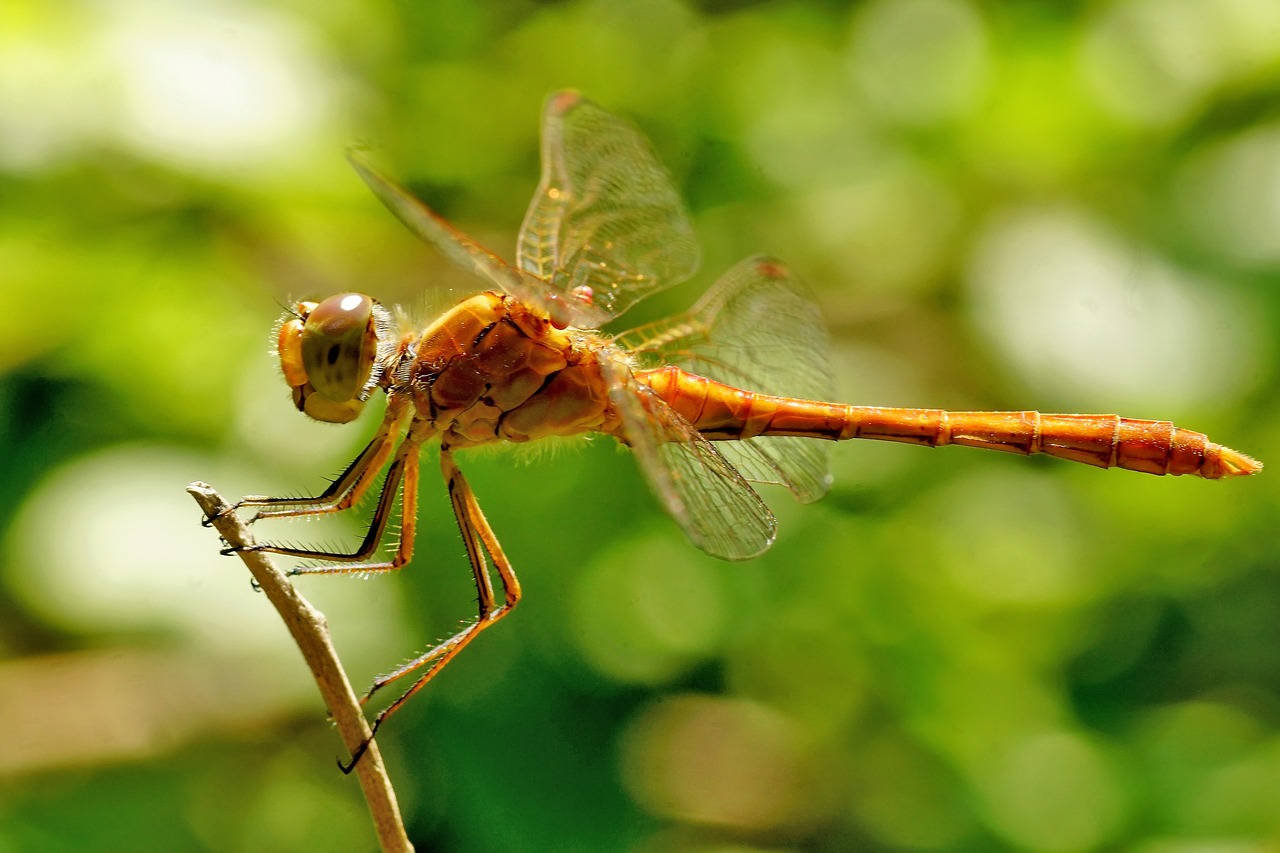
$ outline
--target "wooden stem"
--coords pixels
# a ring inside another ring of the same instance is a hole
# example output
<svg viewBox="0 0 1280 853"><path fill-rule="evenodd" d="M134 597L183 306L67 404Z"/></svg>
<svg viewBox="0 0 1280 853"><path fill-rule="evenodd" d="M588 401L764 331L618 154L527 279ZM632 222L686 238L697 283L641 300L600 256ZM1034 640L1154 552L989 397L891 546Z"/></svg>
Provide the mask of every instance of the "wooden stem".
<svg viewBox="0 0 1280 853"><path fill-rule="evenodd" d="M360 705L330 639L324 615L299 594L281 570L277 568L265 553L250 550L255 543L247 526L212 487L202 482L189 484L187 490L228 545L235 548L256 582L283 620L311 671L326 705L350 754L368 743L366 752L356 765L355 771L364 794L382 850L409 853L414 849L407 837L393 788L375 740L369 741L371 732Z"/></svg>

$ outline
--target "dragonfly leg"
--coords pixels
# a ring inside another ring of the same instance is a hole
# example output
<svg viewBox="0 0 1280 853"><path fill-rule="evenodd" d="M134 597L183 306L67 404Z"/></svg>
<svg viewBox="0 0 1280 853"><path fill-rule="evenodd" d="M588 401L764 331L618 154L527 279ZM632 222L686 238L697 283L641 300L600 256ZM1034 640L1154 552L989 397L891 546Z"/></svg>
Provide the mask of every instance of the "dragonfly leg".
<svg viewBox="0 0 1280 853"><path fill-rule="evenodd" d="M361 701L366 701L382 688L424 667L428 667L405 692L376 716L373 724L374 730L422 688L472 640L482 631L509 613L521 597L520 584L496 537L484 516L469 485L456 465L449 450L444 448L441 455L441 468L472 568L478 593L479 613L476 621L422 655L376 679ZM504 590L504 602L497 604L490 576L486 552L498 571Z"/></svg>
<svg viewBox="0 0 1280 853"><path fill-rule="evenodd" d="M338 566L309 566L292 569L290 575L313 574L360 574L397 570L411 560L416 524L420 445L414 437L407 437L401 444L388 470L369 529L359 547L351 553L268 544L259 545L256 549L284 555L345 563ZM395 555L389 561L367 562L377 550L386 530L397 494L402 496L401 536Z"/></svg>
<svg viewBox="0 0 1280 853"><path fill-rule="evenodd" d="M395 441L411 411L409 406L398 400L388 402L387 412L373 439L322 494L312 497L287 497L247 496L232 508L249 507L266 507L251 518L250 523L266 518L277 518L324 514L338 512L351 508L364 496L391 455Z"/></svg>

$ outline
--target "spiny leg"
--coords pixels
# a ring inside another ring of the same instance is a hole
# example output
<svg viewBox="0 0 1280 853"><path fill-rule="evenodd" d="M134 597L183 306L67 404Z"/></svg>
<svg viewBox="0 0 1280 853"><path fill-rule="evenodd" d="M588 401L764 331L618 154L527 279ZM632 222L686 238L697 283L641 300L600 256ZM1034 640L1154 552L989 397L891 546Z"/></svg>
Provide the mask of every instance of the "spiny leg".
<svg viewBox="0 0 1280 853"><path fill-rule="evenodd" d="M399 708L481 631L507 614L521 598L520 584L513 570L463 474L454 462L449 450L442 450L441 466L455 514L473 572L478 594L478 620L424 654L376 680L364 697L366 701L380 689L434 661L435 665L418 679L409 690L378 716L384 718ZM504 589L504 603L496 607L486 552L498 570Z"/></svg>
<svg viewBox="0 0 1280 853"><path fill-rule="evenodd" d="M371 573L396 570L408 563L412 556L416 524L420 445L411 435L402 442L388 470L370 526L360 546L353 552L349 553L266 544L260 545L256 549L289 556L347 563L353 565L299 567L290 571L289 575ZM389 561L365 562L377 551L391 516L397 493L402 495L401 536L395 555Z"/></svg>
<svg viewBox="0 0 1280 853"><path fill-rule="evenodd" d="M352 507L363 497L392 453L396 437L411 413L411 408L399 398L389 398L388 408L376 434L367 446L321 495L310 497L284 497L248 496L237 503L233 509L258 506L279 508L262 510L254 515L250 523L266 518L278 518L325 514L343 511Z"/></svg>
<svg viewBox="0 0 1280 853"><path fill-rule="evenodd" d="M398 710L482 631L506 615L520 601L521 589L518 580L472 491L447 448L442 448L441 468L471 565L478 593L479 614L476 621L422 655L376 679L360 702L367 702L378 690L424 667L428 667L404 693L375 716L371 728L370 741L384 721ZM504 590L504 603L496 605L486 552L499 573ZM349 764L339 766L349 773L367 748L367 741L353 755Z"/></svg>

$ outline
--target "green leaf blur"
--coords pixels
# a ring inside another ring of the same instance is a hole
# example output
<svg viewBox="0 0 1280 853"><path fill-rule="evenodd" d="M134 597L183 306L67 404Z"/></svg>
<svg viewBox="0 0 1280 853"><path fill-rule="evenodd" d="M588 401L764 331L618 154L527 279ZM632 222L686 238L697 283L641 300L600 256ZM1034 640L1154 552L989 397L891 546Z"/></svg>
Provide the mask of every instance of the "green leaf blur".
<svg viewBox="0 0 1280 853"><path fill-rule="evenodd" d="M287 300L357 289L426 318L476 286L404 231L344 162L347 146L368 143L447 218L507 258L538 175L538 119L545 94L569 86L637 122L653 140L693 211L705 258L696 279L643 303L624 325L687 308L722 270L756 252L781 256L816 292L836 338L838 399L862 404L1106 412L1170 420L1264 460L1280 463L1280 7L1271 0L1127 0L1057 4L1017 0L489 2L114 2L9 0L0 13L0 298L0 850L364 850L375 845L356 783L333 767L343 749L288 637L182 490L203 478L227 495L315 491L368 440L381 406L346 428L309 423L294 411L269 353L271 325ZM775 549L750 564L722 564L697 552L658 508L626 453L599 439L547 451L463 453L460 460L524 585L525 603L461 657L379 735L419 851L1128 851L1190 853L1270 849L1280 842L1280 483L1271 471L1235 483L1163 478L976 451L851 443L835 448L835 489L813 506L766 488L781 525ZM367 682L471 617L476 594L431 451L426 455L416 561L395 578L305 580L357 682ZM272 527L291 542L351 541L358 520Z"/></svg>

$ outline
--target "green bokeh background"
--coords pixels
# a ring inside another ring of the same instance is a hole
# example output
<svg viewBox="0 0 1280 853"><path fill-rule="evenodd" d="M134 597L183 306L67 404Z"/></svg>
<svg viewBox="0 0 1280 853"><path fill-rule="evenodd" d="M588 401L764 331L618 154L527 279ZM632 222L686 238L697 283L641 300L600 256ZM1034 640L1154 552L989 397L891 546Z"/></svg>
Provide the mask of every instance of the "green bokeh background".
<svg viewBox="0 0 1280 853"><path fill-rule="evenodd" d="M0 850L360 850L374 847L357 786L332 766L342 749L289 641L237 561L223 559L182 486L204 478L229 495L314 490L367 440L377 412L344 429L310 424L294 412L267 351L279 302L357 288L426 316L475 286L400 228L342 160L349 143L375 144L408 182L462 228L507 257L537 176L537 120L546 93L571 86L642 125L675 175L706 247L701 274L633 311L637 322L682 309L739 258L762 251L783 257L813 288L833 329L840 399L871 404L1117 412L1170 419L1267 460L1280 460L1275 347L1280 284L1280 7L1271 0L712 2L203 2L5 2L0 20ZM823 502L801 508L773 489L780 539L765 558L732 566L699 555L655 505L626 454L601 440L541 454L471 453L460 459L524 584L525 603L456 662L379 736L420 851L1132 850L1161 853L1273 850L1280 841L1280 485L1272 473L1230 484L1164 479L966 450L852 444L835 448L835 488ZM428 452L416 561L395 579L306 581L360 684L452 630L473 608L464 553ZM335 528L290 524L277 535L304 542L355 537L356 522Z"/></svg>

